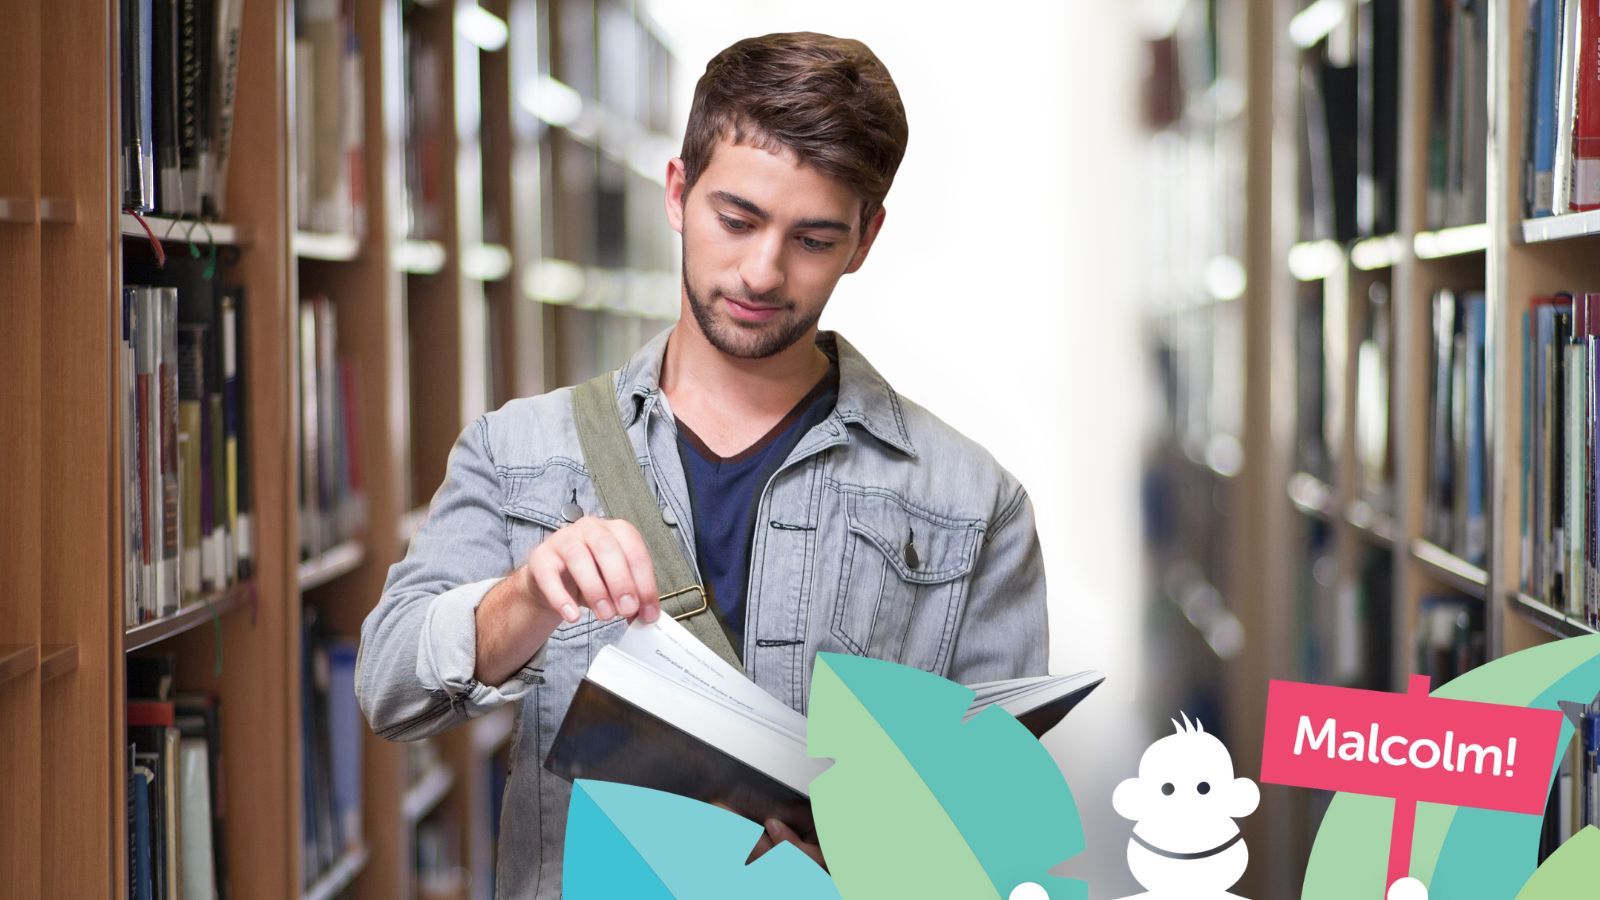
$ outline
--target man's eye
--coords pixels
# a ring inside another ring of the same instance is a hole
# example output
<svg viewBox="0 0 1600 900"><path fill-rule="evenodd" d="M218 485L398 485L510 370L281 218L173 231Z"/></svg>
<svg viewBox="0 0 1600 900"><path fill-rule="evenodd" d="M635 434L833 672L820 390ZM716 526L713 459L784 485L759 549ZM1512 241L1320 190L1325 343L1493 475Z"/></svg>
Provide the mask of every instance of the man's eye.
<svg viewBox="0 0 1600 900"><path fill-rule="evenodd" d="M749 230L750 226L749 223L726 216L719 215L719 218L724 226L729 230L735 232L743 232Z"/></svg>
<svg viewBox="0 0 1600 900"><path fill-rule="evenodd" d="M835 244L834 242L824 241L809 237L803 237L802 242L806 249L817 252L823 252L832 249Z"/></svg>

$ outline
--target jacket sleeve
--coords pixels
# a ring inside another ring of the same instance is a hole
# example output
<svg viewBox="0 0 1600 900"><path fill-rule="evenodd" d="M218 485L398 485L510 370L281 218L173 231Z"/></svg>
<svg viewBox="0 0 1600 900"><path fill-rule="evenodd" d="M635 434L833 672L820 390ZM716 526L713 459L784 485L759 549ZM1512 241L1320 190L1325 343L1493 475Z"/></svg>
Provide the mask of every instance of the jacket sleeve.
<svg viewBox="0 0 1600 900"><path fill-rule="evenodd" d="M1046 609L1046 590L1043 560L1031 502L1020 484L986 533L974 570L964 611L955 640L948 678L964 684L1046 674L1049 642Z"/></svg>
<svg viewBox="0 0 1600 900"><path fill-rule="evenodd" d="M501 488L487 444L487 422L481 417L461 434L449 457L445 480L434 496L427 519L411 540L406 557L391 567L380 601L362 625L355 684L360 706L374 732L389 740L414 740L438 733L509 701L518 700L539 680L539 654L501 686L484 685L474 680L476 645L475 610L490 589L513 570L505 522L499 507Z"/></svg>

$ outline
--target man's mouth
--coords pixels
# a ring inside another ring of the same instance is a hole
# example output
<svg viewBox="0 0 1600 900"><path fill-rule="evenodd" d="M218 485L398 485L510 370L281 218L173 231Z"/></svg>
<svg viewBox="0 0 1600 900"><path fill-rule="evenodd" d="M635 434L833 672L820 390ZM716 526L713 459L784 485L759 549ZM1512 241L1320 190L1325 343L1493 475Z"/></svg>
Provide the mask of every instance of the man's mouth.
<svg viewBox="0 0 1600 900"><path fill-rule="evenodd" d="M764 322L776 315L782 308L781 306L756 304L724 296L732 316L738 320L752 322Z"/></svg>
<svg viewBox="0 0 1600 900"><path fill-rule="evenodd" d="M1163 857L1178 860L1196 860L1218 855L1243 839L1243 835L1241 831L1226 841L1210 849L1191 853L1185 853L1167 850L1156 846L1143 839L1136 832L1131 835L1134 841L1147 850Z"/></svg>

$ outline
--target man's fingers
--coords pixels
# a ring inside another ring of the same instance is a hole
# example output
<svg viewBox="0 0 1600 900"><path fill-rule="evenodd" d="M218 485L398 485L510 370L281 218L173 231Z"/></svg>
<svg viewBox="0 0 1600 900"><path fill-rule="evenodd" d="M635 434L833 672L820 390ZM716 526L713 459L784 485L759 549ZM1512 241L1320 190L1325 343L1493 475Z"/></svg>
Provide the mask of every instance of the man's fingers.
<svg viewBox="0 0 1600 900"><path fill-rule="evenodd" d="M624 520L607 520L611 533L626 561L633 580L639 615L647 622L655 621L659 613L659 593L655 577L653 562L641 535L633 524Z"/></svg>
<svg viewBox="0 0 1600 900"><path fill-rule="evenodd" d="M614 604L618 614L627 617L634 615L639 609L638 593L628 559L623 548L609 528L599 528L589 537L588 546L605 586L608 596Z"/></svg>
<svg viewBox="0 0 1600 900"><path fill-rule="evenodd" d="M567 587L555 560L531 562L528 567L536 585L546 605L560 614L565 622L572 623L578 621L580 615L576 598Z"/></svg>
<svg viewBox="0 0 1600 900"><path fill-rule="evenodd" d="M584 603L592 609L597 618L604 620L612 618L614 613L606 588L587 543L572 543L560 549L559 553L568 573L581 592Z"/></svg>
<svg viewBox="0 0 1600 900"><path fill-rule="evenodd" d="M819 845L803 839L785 823L775 818L768 818L765 823L765 837L770 838L774 844L781 843L786 841L793 844L826 871L826 864Z"/></svg>

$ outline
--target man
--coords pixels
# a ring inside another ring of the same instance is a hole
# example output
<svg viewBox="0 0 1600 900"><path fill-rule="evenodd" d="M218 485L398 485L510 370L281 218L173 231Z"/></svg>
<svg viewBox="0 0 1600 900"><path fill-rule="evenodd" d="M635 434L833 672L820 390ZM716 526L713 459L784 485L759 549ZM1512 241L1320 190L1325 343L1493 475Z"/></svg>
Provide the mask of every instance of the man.
<svg viewBox="0 0 1600 900"><path fill-rule="evenodd" d="M967 683L1044 673L1047 642L1042 564L1031 505L1019 483L978 446L895 392L845 340L816 327L838 279L862 266L886 216L882 203L904 152L908 128L895 86L881 62L859 41L790 33L740 41L713 58L696 88L682 155L668 164L665 212L683 241L682 310L677 326L641 349L615 376L615 409L666 522L709 590L711 608L752 681L802 712L817 651L856 653L897 661ZM564 389L512 402L468 426L452 452L446 478L405 560L392 568L381 602L364 623L357 685L363 710L380 737L407 741L440 732L507 702L520 704L496 880L504 897L559 897L568 785L541 765L589 660L636 616L652 622L661 613L655 571L635 523L603 517L574 425L573 391ZM769 821L769 841L791 840L820 859L814 839ZM941 348L947 362L961 364L963 350Z"/></svg>

